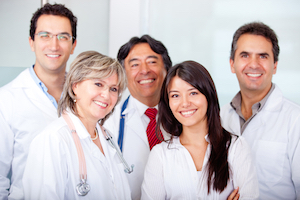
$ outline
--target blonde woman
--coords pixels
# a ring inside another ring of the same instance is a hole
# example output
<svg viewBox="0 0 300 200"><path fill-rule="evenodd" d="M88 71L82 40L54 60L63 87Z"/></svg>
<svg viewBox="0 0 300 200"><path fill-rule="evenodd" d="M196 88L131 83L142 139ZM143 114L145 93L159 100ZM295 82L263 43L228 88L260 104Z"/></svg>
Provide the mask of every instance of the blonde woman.
<svg viewBox="0 0 300 200"><path fill-rule="evenodd" d="M130 199L130 191L121 160L117 155L117 151L107 142L107 134L102 127L103 123L112 112L114 107L120 98L122 92L126 85L126 79L124 71L122 67L116 60L100 54L94 51L88 51L80 54L73 62L67 75L62 97L58 106L58 114L60 118L56 120L45 129L39 136L35 138L31 144L27 163L23 179L25 199L105 199Z"/></svg>

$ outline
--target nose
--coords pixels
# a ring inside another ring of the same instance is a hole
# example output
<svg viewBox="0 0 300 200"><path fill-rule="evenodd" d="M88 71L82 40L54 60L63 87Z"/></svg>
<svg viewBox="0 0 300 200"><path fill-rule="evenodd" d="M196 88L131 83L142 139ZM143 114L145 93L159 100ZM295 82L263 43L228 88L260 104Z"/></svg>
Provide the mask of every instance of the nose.
<svg viewBox="0 0 300 200"><path fill-rule="evenodd" d="M110 94L109 93L109 89L110 88L106 87L101 91L101 95L104 99L108 99Z"/></svg>
<svg viewBox="0 0 300 200"><path fill-rule="evenodd" d="M50 42L50 49L53 51L55 51L59 49L59 41L56 35L52 35L54 36L50 39L49 44Z"/></svg>
<svg viewBox="0 0 300 200"><path fill-rule="evenodd" d="M140 71L141 73L146 74L150 71L150 69L147 63L146 62L142 62L141 64Z"/></svg>
<svg viewBox="0 0 300 200"><path fill-rule="evenodd" d="M252 68L256 68L260 66L259 59L255 56L251 58L250 63L250 67Z"/></svg>
<svg viewBox="0 0 300 200"><path fill-rule="evenodd" d="M181 104L182 102L182 107L185 108L189 107L190 105L189 97L185 95L183 95L182 100Z"/></svg>

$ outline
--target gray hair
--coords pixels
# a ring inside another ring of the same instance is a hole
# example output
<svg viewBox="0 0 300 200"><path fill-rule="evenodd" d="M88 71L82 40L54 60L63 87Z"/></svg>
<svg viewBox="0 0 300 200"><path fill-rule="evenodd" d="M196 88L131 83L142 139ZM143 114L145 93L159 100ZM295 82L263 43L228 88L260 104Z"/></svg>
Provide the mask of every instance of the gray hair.
<svg viewBox="0 0 300 200"><path fill-rule="evenodd" d="M63 90L62 98L60 100L58 104L58 117L68 109L77 116L79 116L75 104L76 97L73 91L72 86L76 83L89 79L104 79L109 77L116 73L118 78L118 84L117 84L119 88L118 93L119 94L117 103L121 98L121 94L126 87L127 83L126 75L124 70L120 63L117 60L101 54L95 51L88 51L80 53L72 63L69 71L67 75ZM102 119L100 119L100 124L103 125L103 124L113 111L113 108L112 111Z"/></svg>

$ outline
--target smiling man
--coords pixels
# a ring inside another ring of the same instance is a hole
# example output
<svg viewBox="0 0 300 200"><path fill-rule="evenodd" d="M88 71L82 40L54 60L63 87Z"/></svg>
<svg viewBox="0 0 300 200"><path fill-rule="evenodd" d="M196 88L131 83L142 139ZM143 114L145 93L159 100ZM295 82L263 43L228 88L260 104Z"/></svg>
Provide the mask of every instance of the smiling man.
<svg viewBox="0 0 300 200"><path fill-rule="evenodd" d="M163 82L168 70L172 65L167 49L161 42L154 39L148 35L145 35L140 38L134 37L127 43L122 46L118 53L118 60L125 69L128 82L128 88L130 95L123 98L126 101L121 101L116 107L112 116L105 122L104 126L114 134L115 138L119 138L118 143L128 164L133 164L134 168L132 173L128 175L129 182L132 194L132 199L136 200L141 198L141 185L143 180L144 170L150 151L154 145L161 141L156 137L155 132L157 106L160 99L160 93ZM165 139L169 137L164 130L161 130Z"/></svg>
<svg viewBox="0 0 300 200"><path fill-rule="evenodd" d="M257 22L252 22L241 27L234 33L232 44L230 61L231 71L236 74L239 83L240 91L233 99L230 104L224 106L221 110L222 125L229 132L245 137L252 149L254 159L256 163L256 169L259 181L260 199L300 199L300 193L300 106L299 106L284 98L278 86L272 83L272 78L277 69L279 51L279 47L277 37L274 31L265 24Z"/></svg>
<svg viewBox="0 0 300 200"><path fill-rule="evenodd" d="M31 67L25 70L16 78L11 82L0 88L0 184L0 199L24 199L23 192L22 179L28 153L28 149L33 138L41 132L47 125L58 117L57 112L57 103L60 99L63 88L65 77L66 64L76 45L76 33L77 19L70 10L60 4L46 4L35 12L31 20L29 43L32 51L35 53L36 59L35 64Z"/></svg>

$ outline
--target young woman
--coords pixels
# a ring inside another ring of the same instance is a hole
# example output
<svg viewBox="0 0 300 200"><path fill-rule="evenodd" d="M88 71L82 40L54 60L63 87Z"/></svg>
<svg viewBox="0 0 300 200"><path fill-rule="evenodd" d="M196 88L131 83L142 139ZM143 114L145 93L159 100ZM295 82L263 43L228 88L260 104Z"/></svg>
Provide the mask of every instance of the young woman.
<svg viewBox="0 0 300 200"><path fill-rule="evenodd" d="M244 139L231 134L222 128L219 113L219 105L216 90L213 82L207 70L201 65L192 61L186 61L171 68L168 73L162 87L159 108L158 125L162 125L164 129L172 135L170 140L157 145L151 151L145 171L144 180L142 187L142 199L153 199L157 200L162 199L236 199L254 199L258 198L258 186L255 169L252 163L251 154L250 150ZM239 188L239 194L237 194L237 188Z"/></svg>
<svg viewBox="0 0 300 200"><path fill-rule="evenodd" d="M41 134L34 139L30 147L29 154L23 180L25 199L73 199L131 199L129 186L121 160L117 155L117 151L108 143L107 138L108 133L101 126L112 111L117 102L120 98L121 93L125 87L126 81L125 73L122 66L116 60L92 51L88 51L80 54L73 62L67 75L62 97L58 106L58 112L61 117L48 126Z"/></svg>

